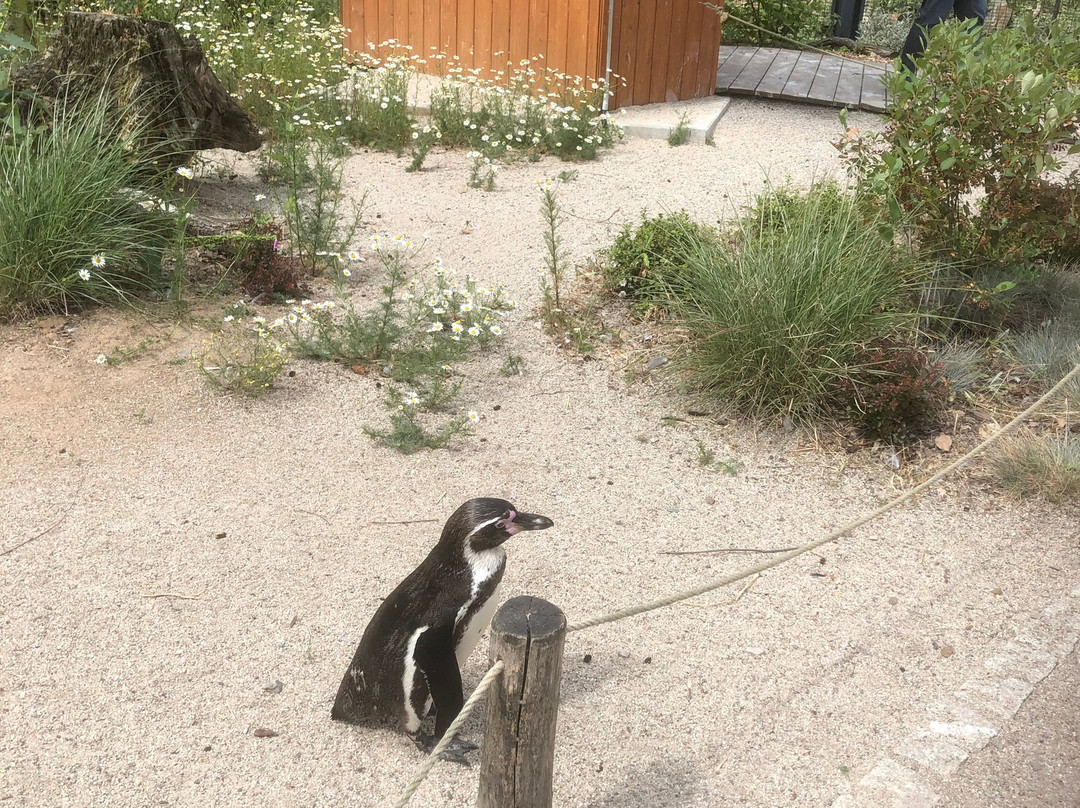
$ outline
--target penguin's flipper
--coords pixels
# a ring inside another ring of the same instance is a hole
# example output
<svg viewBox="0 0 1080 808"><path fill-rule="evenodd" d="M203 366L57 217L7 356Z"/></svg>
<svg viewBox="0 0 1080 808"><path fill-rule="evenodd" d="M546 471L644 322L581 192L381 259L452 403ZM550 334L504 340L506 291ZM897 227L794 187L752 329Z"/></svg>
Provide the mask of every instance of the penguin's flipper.
<svg viewBox="0 0 1080 808"><path fill-rule="evenodd" d="M461 678L453 642L454 624L452 615L450 621L428 628L417 640L414 653L416 665L425 676L436 713L435 740L440 739L459 712L464 702Z"/></svg>

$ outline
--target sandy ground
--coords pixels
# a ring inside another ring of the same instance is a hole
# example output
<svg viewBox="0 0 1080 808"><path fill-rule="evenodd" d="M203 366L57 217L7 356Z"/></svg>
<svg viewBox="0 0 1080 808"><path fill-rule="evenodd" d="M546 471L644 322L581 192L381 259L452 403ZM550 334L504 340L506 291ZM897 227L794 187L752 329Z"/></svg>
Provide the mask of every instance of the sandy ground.
<svg viewBox="0 0 1080 808"><path fill-rule="evenodd" d="M535 329L542 246L536 179L568 167L555 161L506 167L491 194L465 188L469 161L461 154L433 154L421 174L405 174L403 159L365 152L348 160L347 181L354 194L373 184L363 243L370 232L423 234L450 265L486 281L504 281L522 306L507 326L509 347L526 359L526 375L506 379L493 361L467 365L463 403L484 415L475 432L445 450L404 457L374 445L361 428L386 418L374 380L334 365L297 362L297 376L258 401L238 400L209 388L187 358L201 336L142 317L103 312L0 329L0 552L52 528L0 560L0 804L27 806L389 806L421 758L403 735L330 723L330 702L367 620L382 597L429 551L446 516L466 498L491 494L555 519L554 529L513 539L502 595L537 594L561 606L572 621L683 588L751 564L741 555L670 556L660 551L797 545L876 506L905 484L879 459L816 448L810 437L687 415L692 405L659 375L627 385L626 367L642 371L647 354L631 349L588 362L556 348ZM737 601L730 589L641 617L572 634L567 641L554 787L559 807L827 805L851 791L936 703L983 669L984 661L1052 603L1076 607L1080 571L1076 514L1003 498L969 475L859 531L855 537L766 574ZM718 128L714 147L627 140L562 187L566 246L580 263L643 210L685 209L704 222L723 218L770 179L805 184L840 170L831 142L842 131L833 110L736 100ZM477 770L441 764L414 798L413 805L469 806L475 798ZM205 177L203 205L237 205L263 189L244 165L235 181ZM94 365L96 354L169 332L169 338L116 367ZM741 466L734 478L697 465L698 441ZM468 690L487 669L484 640L463 671ZM874 128L876 116L852 115L853 126ZM479 741L483 722L474 716L465 735ZM375 522L427 519L409 527Z"/></svg>

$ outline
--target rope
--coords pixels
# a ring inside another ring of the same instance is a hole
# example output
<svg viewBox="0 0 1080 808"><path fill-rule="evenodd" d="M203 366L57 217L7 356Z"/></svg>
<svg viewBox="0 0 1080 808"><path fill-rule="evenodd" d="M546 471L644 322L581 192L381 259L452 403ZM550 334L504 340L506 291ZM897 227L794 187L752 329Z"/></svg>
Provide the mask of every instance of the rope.
<svg viewBox="0 0 1080 808"><path fill-rule="evenodd" d="M704 2L703 5L718 15L721 23L726 19L730 19L736 22L766 33L775 38L783 40L799 46L802 49L813 51L865 67L866 62L853 59L783 35L737 17L710 2Z"/></svg>
<svg viewBox="0 0 1080 808"><path fill-rule="evenodd" d="M995 434L982 442L966 454L922 483L868 514L855 520L824 537L767 560L753 567L682 592L644 604L623 609L609 614L586 619L568 626L568 633L652 611L708 592L770 569L826 544L834 541L889 511L920 493L980 454L1039 410L1065 386L1071 379L1080 375L1080 362L1047 392Z"/></svg>
<svg viewBox="0 0 1080 808"><path fill-rule="evenodd" d="M438 760L441 753L452 741L455 735L460 729L479 700L491 686L502 671L504 666L503 660L498 660L487 672L463 706L457 716L447 729L441 739L421 765L412 781L404 789L392 808L403 808L409 801L412 795L426 778Z"/></svg>

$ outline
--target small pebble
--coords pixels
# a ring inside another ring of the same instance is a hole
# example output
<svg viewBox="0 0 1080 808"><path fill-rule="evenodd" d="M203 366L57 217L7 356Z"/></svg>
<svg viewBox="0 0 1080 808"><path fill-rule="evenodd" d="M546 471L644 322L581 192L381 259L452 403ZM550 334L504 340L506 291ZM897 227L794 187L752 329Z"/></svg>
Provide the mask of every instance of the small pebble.
<svg viewBox="0 0 1080 808"><path fill-rule="evenodd" d="M761 648L751 647L745 650L752 655L759 656L765 653L765 649Z"/></svg>
<svg viewBox="0 0 1080 808"><path fill-rule="evenodd" d="M947 658L952 656L954 652L953 646L949 645L943 645L940 649L940 653L942 657Z"/></svg>
<svg viewBox="0 0 1080 808"><path fill-rule="evenodd" d="M269 738L276 737L280 734L271 729L264 727L258 728L252 733L254 737L261 738Z"/></svg>
<svg viewBox="0 0 1080 808"><path fill-rule="evenodd" d="M899 599L895 596L890 596L888 599L888 603L891 605L897 605Z"/></svg>
<svg viewBox="0 0 1080 808"><path fill-rule="evenodd" d="M629 658L630 654L629 650L622 649L617 652L619 657L624 659Z"/></svg>
<svg viewBox="0 0 1080 808"><path fill-rule="evenodd" d="M588 653L586 653L583 657L583 661L586 665L587 664L591 663L592 659L592 655Z"/></svg>
<svg viewBox="0 0 1080 808"><path fill-rule="evenodd" d="M660 356L656 356L649 359L647 363L647 370L653 370L668 364L669 361L667 357Z"/></svg>
<svg viewBox="0 0 1080 808"><path fill-rule="evenodd" d="M283 683L276 679L275 679L268 682L264 687L264 692L275 694L281 693L283 689Z"/></svg>

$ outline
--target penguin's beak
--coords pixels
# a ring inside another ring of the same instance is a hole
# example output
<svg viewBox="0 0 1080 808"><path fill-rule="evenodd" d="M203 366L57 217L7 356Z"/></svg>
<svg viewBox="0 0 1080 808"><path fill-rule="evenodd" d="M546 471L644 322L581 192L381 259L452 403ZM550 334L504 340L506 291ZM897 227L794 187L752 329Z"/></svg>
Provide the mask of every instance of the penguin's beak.
<svg viewBox="0 0 1080 808"><path fill-rule="evenodd" d="M540 530L552 527L554 523L550 518L540 515L525 513L517 513L511 521L511 527L521 531L532 530Z"/></svg>

